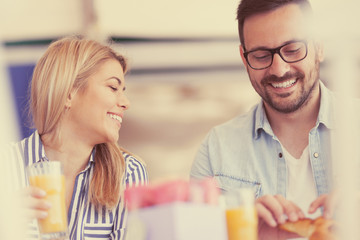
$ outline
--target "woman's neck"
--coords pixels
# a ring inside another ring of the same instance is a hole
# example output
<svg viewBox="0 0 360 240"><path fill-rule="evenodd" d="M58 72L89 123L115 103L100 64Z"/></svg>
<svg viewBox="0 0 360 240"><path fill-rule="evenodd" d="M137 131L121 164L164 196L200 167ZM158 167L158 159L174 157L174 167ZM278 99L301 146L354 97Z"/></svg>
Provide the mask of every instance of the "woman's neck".
<svg viewBox="0 0 360 240"><path fill-rule="evenodd" d="M65 131L61 131L61 139L59 143L54 142L54 136L50 133L42 135L41 138L44 145L45 152L50 161L53 160L62 162L65 176L76 175L84 169L88 163L90 156L94 146L90 145L85 142L78 139L72 134Z"/></svg>

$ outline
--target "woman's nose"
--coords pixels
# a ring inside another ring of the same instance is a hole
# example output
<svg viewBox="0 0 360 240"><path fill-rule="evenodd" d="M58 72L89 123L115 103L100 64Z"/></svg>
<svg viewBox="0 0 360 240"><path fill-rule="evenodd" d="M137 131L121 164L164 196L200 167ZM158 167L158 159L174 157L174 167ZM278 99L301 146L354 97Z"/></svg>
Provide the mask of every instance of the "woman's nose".
<svg viewBox="0 0 360 240"><path fill-rule="evenodd" d="M125 110L129 109L130 105L130 101L129 100L125 94L121 94L121 96L119 98L118 106L119 106Z"/></svg>

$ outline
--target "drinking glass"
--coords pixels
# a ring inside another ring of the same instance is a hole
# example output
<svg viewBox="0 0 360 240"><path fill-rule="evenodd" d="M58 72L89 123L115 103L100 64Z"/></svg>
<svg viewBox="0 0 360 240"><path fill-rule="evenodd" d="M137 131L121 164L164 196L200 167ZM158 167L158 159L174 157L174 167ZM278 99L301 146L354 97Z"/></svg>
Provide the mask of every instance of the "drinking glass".
<svg viewBox="0 0 360 240"><path fill-rule="evenodd" d="M254 193L252 189L244 188L238 189L231 189L224 193L224 198L226 210L225 209L228 236L228 240L257 240L258 238L257 234L258 220L257 214L254 203L255 201Z"/></svg>
<svg viewBox="0 0 360 240"><path fill-rule="evenodd" d="M65 178L62 169L61 162L55 161L41 161L28 166L27 171L30 185L40 188L46 192L45 200L49 201L51 203L51 207L48 211L48 216L43 219L38 219L39 228L40 234L40 238L45 240L56 239L66 239L68 234L67 229L67 221L65 201Z"/></svg>

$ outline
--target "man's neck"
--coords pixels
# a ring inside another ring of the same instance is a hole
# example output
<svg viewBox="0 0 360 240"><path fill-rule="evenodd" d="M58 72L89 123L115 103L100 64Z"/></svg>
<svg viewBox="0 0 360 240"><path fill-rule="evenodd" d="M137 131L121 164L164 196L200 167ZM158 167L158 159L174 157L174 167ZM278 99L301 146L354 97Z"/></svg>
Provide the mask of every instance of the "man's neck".
<svg viewBox="0 0 360 240"><path fill-rule="evenodd" d="M289 153L296 158L300 157L304 149L308 144L308 135L310 131L316 124L317 119L320 107L320 86L318 86L317 89L314 89L311 95L309 100L301 107L297 111L290 113L282 113L275 110L265 103L264 104L267 116L268 119L274 133Z"/></svg>

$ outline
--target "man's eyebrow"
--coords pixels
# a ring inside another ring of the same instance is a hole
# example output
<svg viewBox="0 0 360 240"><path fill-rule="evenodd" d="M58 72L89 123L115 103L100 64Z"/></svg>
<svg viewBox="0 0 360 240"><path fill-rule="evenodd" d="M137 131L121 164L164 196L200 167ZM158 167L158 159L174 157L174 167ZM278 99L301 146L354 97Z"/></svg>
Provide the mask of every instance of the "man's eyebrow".
<svg viewBox="0 0 360 240"><path fill-rule="evenodd" d="M284 42L280 45L278 47L272 48L267 47L263 46L259 46L253 49L245 51L248 52L250 52L260 50L270 50L275 49L281 46L283 46L290 43L299 41L303 41L300 39L291 39L293 40L289 40L285 42Z"/></svg>

